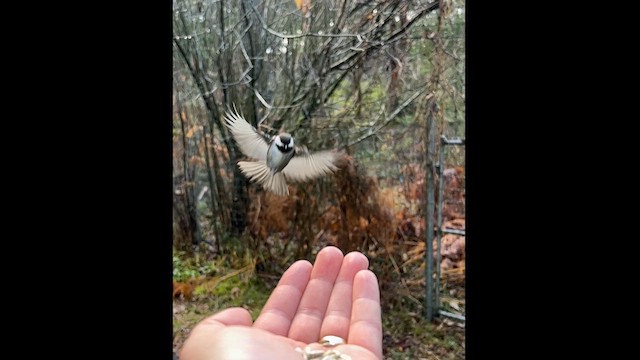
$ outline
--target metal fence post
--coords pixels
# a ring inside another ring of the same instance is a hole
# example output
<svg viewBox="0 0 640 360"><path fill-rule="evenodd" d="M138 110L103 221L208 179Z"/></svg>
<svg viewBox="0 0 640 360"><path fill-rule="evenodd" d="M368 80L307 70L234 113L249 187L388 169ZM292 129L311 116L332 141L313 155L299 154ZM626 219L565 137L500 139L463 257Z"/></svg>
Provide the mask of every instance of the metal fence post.
<svg viewBox="0 0 640 360"><path fill-rule="evenodd" d="M434 313L433 308L433 286L434 288L433 279L433 240L434 220L433 222L434 214L434 186L433 172L428 167L427 172L427 205L426 214L427 218L426 225L426 250L425 254L427 265L425 268L426 286L426 296L425 300L426 306L426 317L427 321L432 322Z"/></svg>

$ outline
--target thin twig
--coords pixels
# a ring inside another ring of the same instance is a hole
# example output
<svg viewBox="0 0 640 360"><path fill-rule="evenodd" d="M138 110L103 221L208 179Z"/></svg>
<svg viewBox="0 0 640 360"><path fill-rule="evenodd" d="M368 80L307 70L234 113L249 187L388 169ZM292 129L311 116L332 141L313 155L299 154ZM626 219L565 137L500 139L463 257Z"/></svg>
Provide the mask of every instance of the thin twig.
<svg viewBox="0 0 640 360"><path fill-rule="evenodd" d="M262 25L263 29L264 29L271 34L277 36L281 38L291 39L295 39L307 37L325 37L329 38L348 37L353 37L357 38L361 36L360 34L337 34L333 33L329 34L309 33L294 35L289 35L278 32L268 27L268 26L262 17L259 13L252 1L251 6Z"/></svg>
<svg viewBox="0 0 640 360"><path fill-rule="evenodd" d="M383 123L375 127L371 127L367 133L354 141L348 144L347 147L349 147L361 142L371 137L376 135L378 131L379 131L386 126L403 110L425 91L426 91L427 87L428 86L424 86L416 92L397 108L385 119ZM434 93L427 95L426 99L432 98Z"/></svg>

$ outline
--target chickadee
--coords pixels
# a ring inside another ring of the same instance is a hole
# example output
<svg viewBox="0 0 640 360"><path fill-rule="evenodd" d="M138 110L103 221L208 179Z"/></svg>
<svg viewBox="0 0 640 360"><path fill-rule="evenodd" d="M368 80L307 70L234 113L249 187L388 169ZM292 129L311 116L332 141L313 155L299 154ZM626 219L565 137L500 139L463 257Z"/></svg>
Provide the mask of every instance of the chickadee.
<svg viewBox="0 0 640 360"><path fill-rule="evenodd" d="M228 111L225 117L227 124L242 153L256 161L239 161L238 165L243 173L253 181L260 183L264 188L278 195L289 195L286 179L293 181L306 181L332 172L338 169L336 163L339 157L339 153L331 150L311 153L305 147L294 146L294 139L289 133L283 132L270 138L266 135L260 132L236 112Z"/></svg>

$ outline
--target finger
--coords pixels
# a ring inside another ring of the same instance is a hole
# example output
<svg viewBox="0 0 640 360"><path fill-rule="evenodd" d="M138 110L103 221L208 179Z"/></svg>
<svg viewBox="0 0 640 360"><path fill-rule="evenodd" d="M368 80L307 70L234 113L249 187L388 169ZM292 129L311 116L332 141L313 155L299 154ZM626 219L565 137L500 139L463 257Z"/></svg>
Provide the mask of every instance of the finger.
<svg viewBox="0 0 640 360"><path fill-rule="evenodd" d="M322 325L320 333L320 336L332 335L347 339L351 317L352 301L353 283L355 275L360 271L368 268L369 262L365 255L359 252L351 252L344 257L339 273L334 285Z"/></svg>
<svg viewBox="0 0 640 360"><path fill-rule="evenodd" d="M302 297L295 316L292 322L288 335L292 339L308 343L319 341L320 330L335 281L341 266L343 255L339 249L333 246L329 246L322 249L318 254L312 270L311 277Z"/></svg>
<svg viewBox="0 0 640 360"><path fill-rule="evenodd" d="M251 326L252 322L251 316L247 310L243 308L236 307L229 308L205 319L193 328L182 348L180 355L180 359L186 360L193 359L201 359L202 349L212 346L211 341L218 332L228 326L236 325L243 326Z"/></svg>
<svg viewBox="0 0 640 360"><path fill-rule="evenodd" d="M312 266L307 260L300 260L291 265L282 276L278 284L270 296L261 313L254 323L254 327L268 331L278 335L287 336L293 319L308 282L312 270Z"/></svg>
<svg viewBox="0 0 640 360"><path fill-rule="evenodd" d="M348 344L359 345L373 352L378 358L382 359L382 329L381 320L380 297L378 283L377 279L374 273L368 270L362 270L356 274L354 279L352 312L348 340Z"/></svg>

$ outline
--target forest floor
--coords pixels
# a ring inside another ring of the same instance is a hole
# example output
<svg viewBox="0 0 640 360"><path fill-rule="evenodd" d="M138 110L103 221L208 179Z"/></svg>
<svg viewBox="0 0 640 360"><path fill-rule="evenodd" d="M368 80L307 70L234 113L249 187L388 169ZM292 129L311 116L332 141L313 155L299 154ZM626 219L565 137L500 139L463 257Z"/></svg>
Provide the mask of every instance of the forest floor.
<svg viewBox="0 0 640 360"><path fill-rule="evenodd" d="M235 270L218 268L224 275L204 280L190 295L190 299L186 300L183 296L178 296L173 302L173 326L174 336L173 345L175 353L179 353L184 341L193 327L204 318L220 310L233 306L240 306L246 308L255 320L277 281L275 277L258 276L253 270L252 266L239 267ZM383 346L385 359L465 359L465 329L462 323L444 318L437 318L433 323L429 323L420 316L420 306L402 306L396 301L399 296L395 294L395 300L391 299L387 302L383 291L382 295L383 321ZM464 280L442 284L444 289L441 293L442 307L449 311L460 310L460 306L464 306L464 297Z"/></svg>

